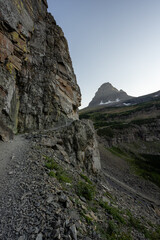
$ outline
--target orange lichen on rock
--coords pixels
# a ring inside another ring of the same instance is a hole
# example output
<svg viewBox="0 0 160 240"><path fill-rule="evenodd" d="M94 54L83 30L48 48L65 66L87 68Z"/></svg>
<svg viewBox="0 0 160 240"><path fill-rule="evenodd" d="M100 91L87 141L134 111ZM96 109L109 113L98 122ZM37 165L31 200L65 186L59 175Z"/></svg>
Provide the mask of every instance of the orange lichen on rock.
<svg viewBox="0 0 160 240"><path fill-rule="evenodd" d="M17 33L18 32L13 32L11 33L13 41L15 42L15 46L19 48L19 49L25 53L27 52L27 46L25 38Z"/></svg>

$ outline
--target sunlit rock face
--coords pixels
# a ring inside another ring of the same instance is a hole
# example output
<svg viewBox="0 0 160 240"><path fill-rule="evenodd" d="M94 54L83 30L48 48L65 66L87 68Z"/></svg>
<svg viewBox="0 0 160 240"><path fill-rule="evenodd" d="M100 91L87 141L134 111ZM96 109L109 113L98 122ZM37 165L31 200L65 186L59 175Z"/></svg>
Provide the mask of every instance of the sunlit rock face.
<svg viewBox="0 0 160 240"><path fill-rule="evenodd" d="M41 129L50 128L58 124L65 122L69 119L78 119L77 109L80 106L81 96L72 65L67 42L61 29L56 23L53 17L47 11L47 0L0 0L0 88L0 119L3 125L15 132L22 132L37 129ZM1 132L4 130L1 127Z"/></svg>
<svg viewBox="0 0 160 240"><path fill-rule="evenodd" d="M118 102L126 100L132 98L132 97L127 95L127 93L122 90L119 91L108 82L103 84L102 84L96 93L94 97L90 103L89 102L89 107L90 107L108 104L113 104L111 105L118 103Z"/></svg>

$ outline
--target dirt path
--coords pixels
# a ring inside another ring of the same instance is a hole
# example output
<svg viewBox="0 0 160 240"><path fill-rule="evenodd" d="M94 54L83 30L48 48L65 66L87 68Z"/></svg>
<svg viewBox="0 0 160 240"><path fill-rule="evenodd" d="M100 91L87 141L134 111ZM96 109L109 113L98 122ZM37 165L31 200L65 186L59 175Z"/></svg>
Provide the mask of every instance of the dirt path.
<svg viewBox="0 0 160 240"><path fill-rule="evenodd" d="M28 156L26 155L29 147L29 143L22 135L18 135L17 137L16 135L13 141L5 142L0 142L0 194L4 189L4 185L8 184L7 183L7 176L15 175L19 168L19 161L20 163L22 158L23 160ZM16 165L16 169L15 167Z"/></svg>

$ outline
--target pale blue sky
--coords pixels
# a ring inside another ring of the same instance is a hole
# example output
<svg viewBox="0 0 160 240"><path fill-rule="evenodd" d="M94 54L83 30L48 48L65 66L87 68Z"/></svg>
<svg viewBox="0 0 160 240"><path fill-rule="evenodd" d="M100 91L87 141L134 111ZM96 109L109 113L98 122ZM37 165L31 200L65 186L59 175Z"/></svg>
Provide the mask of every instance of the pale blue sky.
<svg viewBox="0 0 160 240"><path fill-rule="evenodd" d="M105 82L109 82L118 89L122 89L132 96L139 96L160 90L160 0L74 0L48 0L49 10L54 17L57 23L63 30L68 41L70 53L78 83L81 89L82 97L82 107L86 107L93 97L98 88Z"/></svg>

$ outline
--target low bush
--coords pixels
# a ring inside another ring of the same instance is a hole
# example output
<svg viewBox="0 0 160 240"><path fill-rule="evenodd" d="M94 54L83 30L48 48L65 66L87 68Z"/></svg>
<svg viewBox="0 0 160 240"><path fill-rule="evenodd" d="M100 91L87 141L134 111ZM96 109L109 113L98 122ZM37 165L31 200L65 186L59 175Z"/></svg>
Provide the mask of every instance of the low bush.
<svg viewBox="0 0 160 240"><path fill-rule="evenodd" d="M76 187L76 191L78 196L81 196L90 201L93 200L93 199L95 195L95 187L92 185L91 185L88 183L81 181L79 181Z"/></svg>
<svg viewBox="0 0 160 240"><path fill-rule="evenodd" d="M80 174L81 178L82 178L87 182L90 184L92 184L91 180L85 175L84 174Z"/></svg>
<svg viewBox="0 0 160 240"><path fill-rule="evenodd" d="M101 207L105 209L108 213L112 215L114 219L118 221L119 223L123 223L124 225L125 221L123 217L122 218L120 211L116 208L108 205L108 203L103 201L100 201L99 204Z"/></svg>
<svg viewBox="0 0 160 240"><path fill-rule="evenodd" d="M45 157L47 161L45 164L45 166L46 168L51 170L49 173L49 176L54 177L56 177L57 178L59 182L71 183L72 181L72 177L70 176L69 175L59 164L54 161L55 160L46 156ZM55 172L53 171L52 170L55 170Z"/></svg>

